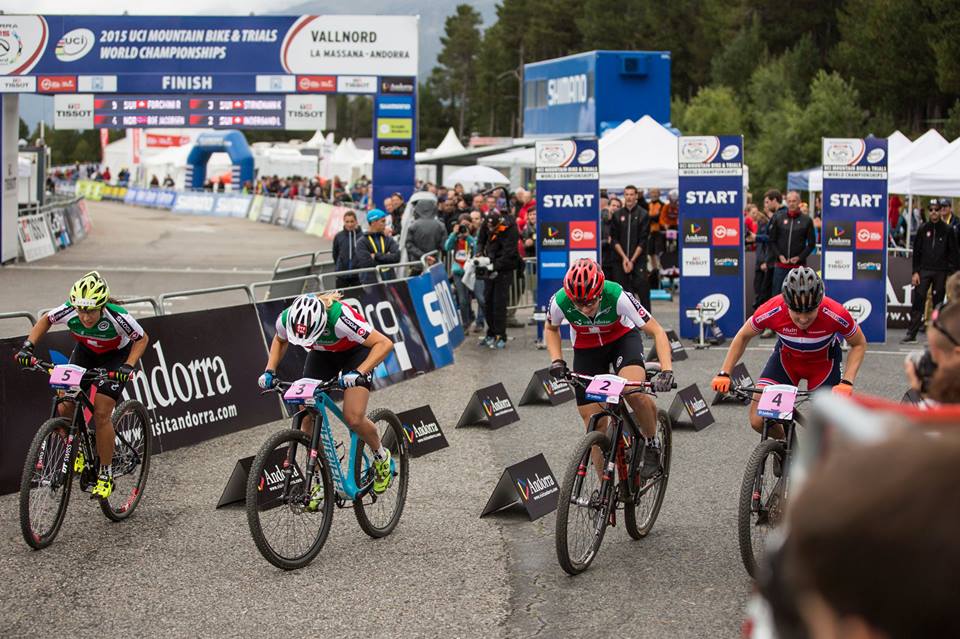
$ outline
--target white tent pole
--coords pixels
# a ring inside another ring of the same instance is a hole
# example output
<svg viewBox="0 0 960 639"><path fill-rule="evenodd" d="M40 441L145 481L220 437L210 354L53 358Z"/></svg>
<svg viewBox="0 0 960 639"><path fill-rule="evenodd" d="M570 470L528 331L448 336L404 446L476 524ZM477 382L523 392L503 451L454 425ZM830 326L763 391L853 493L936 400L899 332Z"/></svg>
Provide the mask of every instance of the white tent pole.
<svg viewBox="0 0 960 639"><path fill-rule="evenodd" d="M910 250L910 241L912 222L912 215L913 211L912 200L912 193L908 193L908 202L907 229L905 243L906 249Z"/></svg>

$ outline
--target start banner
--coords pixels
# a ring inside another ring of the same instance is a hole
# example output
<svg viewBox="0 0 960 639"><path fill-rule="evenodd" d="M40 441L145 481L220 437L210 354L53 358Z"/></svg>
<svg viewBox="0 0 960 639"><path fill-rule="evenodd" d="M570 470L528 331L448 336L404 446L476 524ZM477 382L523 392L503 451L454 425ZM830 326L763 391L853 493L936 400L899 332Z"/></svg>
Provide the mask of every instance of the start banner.
<svg viewBox="0 0 960 639"><path fill-rule="evenodd" d="M822 223L823 277L826 294L844 305L860 325L869 342L884 342L886 337L887 271L887 182L888 168L887 139L823 138L823 214Z"/></svg>
<svg viewBox="0 0 960 639"><path fill-rule="evenodd" d="M687 311L700 307L713 312L712 317L722 331L729 335L735 334L744 323L743 226L743 136L684 136L679 138L679 181L680 311L679 324L681 337L694 338L699 334L699 327L687 315Z"/></svg>

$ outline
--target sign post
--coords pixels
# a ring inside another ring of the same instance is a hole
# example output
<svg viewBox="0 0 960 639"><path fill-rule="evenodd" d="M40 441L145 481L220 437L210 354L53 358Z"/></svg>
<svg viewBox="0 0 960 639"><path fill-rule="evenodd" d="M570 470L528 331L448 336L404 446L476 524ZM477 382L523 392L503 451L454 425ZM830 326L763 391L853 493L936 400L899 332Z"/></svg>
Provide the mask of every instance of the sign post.
<svg viewBox="0 0 960 639"><path fill-rule="evenodd" d="M883 138L823 138L823 277L826 294L842 303L860 325L867 340L871 342L882 342L886 340L887 266L887 173L888 167L887 140Z"/></svg>
<svg viewBox="0 0 960 639"><path fill-rule="evenodd" d="M685 311L698 308L714 312L713 320L723 333L733 335L741 328L744 318L743 225L743 136L685 136L679 138L679 147L680 301L680 335L685 338L697 337L701 329Z"/></svg>
<svg viewBox="0 0 960 639"><path fill-rule="evenodd" d="M537 213L537 308L544 311L554 293L562 287L563 279L570 265L578 259L589 258L599 263L599 164L597 139L583 140L540 141L536 143ZM538 325L538 337L542 336L542 321Z"/></svg>

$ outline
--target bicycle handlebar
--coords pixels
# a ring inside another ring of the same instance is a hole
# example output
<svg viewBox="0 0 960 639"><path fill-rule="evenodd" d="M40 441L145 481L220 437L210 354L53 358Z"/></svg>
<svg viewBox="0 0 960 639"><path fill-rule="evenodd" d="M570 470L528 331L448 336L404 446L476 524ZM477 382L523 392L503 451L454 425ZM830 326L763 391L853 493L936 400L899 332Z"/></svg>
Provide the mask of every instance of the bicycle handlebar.
<svg viewBox="0 0 960 639"><path fill-rule="evenodd" d="M762 393L767 386L731 386L729 393L745 395L755 393ZM797 397L807 397L813 394L816 391L806 390L800 390L798 389L796 393Z"/></svg>
<svg viewBox="0 0 960 639"><path fill-rule="evenodd" d="M109 370L104 368L92 368L86 370L81 378L84 381L96 380L102 378L113 379L116 371ZM27 370L33 370L51 375L56 365L54 363L41 360L37 358L32 358L31 365Z"/></svg>
<svg viewBox="0 0 960 639"><path fill-rule="evenodd" d="M564 377L569 381L585 386L586 386L586 381L592 381L596 376L580 374L571 371ZM637 387L648 390L653 389L653 382L649 381L624 381L624 387ZM675 389L678 387L675 379L672 383L671 388Z"/></svg>
<svg viewBox="0 0 960 639"><path fill-rule="evenodd" d="M272 392L280 393L284 392L296 383L294 382L277 379L273 387L261 391L261 395ZM331 390L341 390L339 384L339 376L338 376L322 382L318 386L316 390L325 392Z"/></svg>

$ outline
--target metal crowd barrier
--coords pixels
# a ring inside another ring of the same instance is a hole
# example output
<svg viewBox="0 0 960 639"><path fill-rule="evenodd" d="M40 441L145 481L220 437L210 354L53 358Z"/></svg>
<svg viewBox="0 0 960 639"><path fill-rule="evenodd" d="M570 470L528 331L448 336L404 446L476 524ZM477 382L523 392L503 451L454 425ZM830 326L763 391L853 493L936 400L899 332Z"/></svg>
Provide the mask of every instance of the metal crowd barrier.
<svg viewBox="0 0 960 639"><path fill-rule="evenodd" d="M31 324L31 326L36 324L37 320L36 316L34 314L24 311L16 311L14 312L10 312L0 313L0 320L7 319L26 318Z"/></svg>

